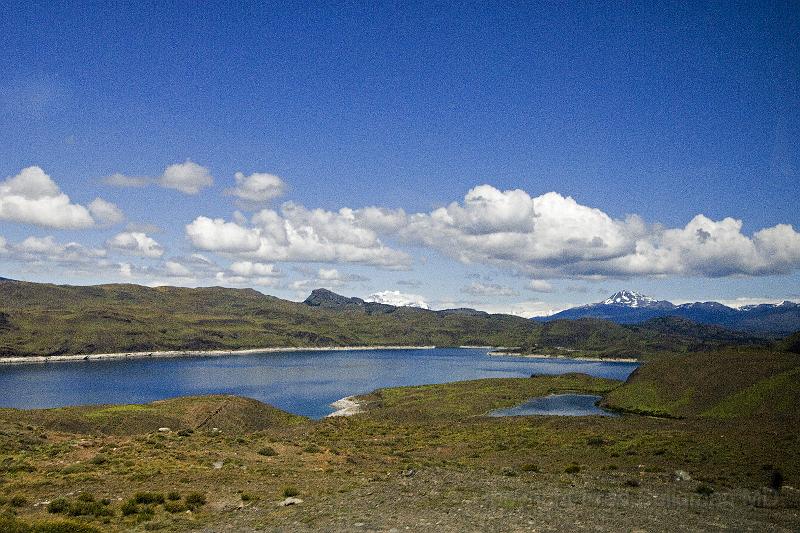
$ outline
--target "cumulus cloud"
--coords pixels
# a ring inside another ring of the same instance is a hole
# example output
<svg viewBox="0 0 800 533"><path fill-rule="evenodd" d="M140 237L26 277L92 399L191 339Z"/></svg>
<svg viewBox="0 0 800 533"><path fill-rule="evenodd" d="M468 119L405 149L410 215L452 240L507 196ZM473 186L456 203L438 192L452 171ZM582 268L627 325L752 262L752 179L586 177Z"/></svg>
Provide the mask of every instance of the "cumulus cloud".
<svg viewBox="0 0 800 533"><path fill-rule="evenodd" d="M474 282L465 287L462 287L461 292L475 296L514 296L518 295L517 291L510 287L499 285L501 284L489 283Z"/></svg>
<svg viewBox="0 0 800 533"><path fill-rule="evenodd" d="M542 280L531 280L527 288L534 292L548 293L553 291L553 287L549 282Z"/></svg>
<svg viewBox="0 0 800 533"><path fill-rule="evenodd" d="M484 263L542 277L571 277L593 279L609 277L681 275L715 277L737 275L785 274L800 268L800 234L789 225L783 224L760 230L749 236L742 233L742 221L731 218L715 221L699 214L683 228L668 229L657 225L647 225L639 216L631 215L623 220L615 219L598 209L582 205L572 198L551 192L533 198L522 190L500 191L486 184L469 191L461 204L456 202L431 212L410 215L395 233L413 243L431 247L466 263ZM539 287L531 285L533 291L547 287L538 281Z"/></svg>
<svg viewBox="0 0 800 533"><path fill-rule="evenodd" d="M92 262L106 255L105 250L86 247L76 242L59 243L53 236L38 237L31 236L16 244L9 245L9 251L15 260L26 262L48 262L64 264L78 264Z"/></svg>
<svg viewBox="0 0 800 533"><path fill-rule="evenodd" d="M213 184L213 178L208 169L187 159L185 162L168 165L160 177L140 176L115 173L103 178L103 183L109 186L127 188L143 187L153 184L157 184L165 188L175 189L185 194L192 195L198 194L201 190Z"/></svg>
<svg viewBox="0 0 800 533"><path fill-rule="evenodd" d="M99 223L106 226L118 224L125 219L124 213L114 204L100 198L97 198L90 203L88 207L90 212Z"/></svg>
<svg viewBox="0 0 800 533"><path fill-rule="evenodd" d="M143 187L153 183L154 179L144 176L131 176L120 173L115 173L104 178L103 177L103 182L107 185L115 187L130 188L139 187Z"/></svg>
<svg viewBox="0 0 800 533"><path fill-rule="evenodd" d="M248 176L245 175L241 172L236 172L235 175L236 186L227 190L226 193L235 196L244 201L255 203L264 203L279 197L285 193L286 185L284 181L278 176L266 173L254 173Z"/></svg>
<svg viewBox="0 0 800 533"><path fill-rule="evenodd" d="M60 190L58 186L40 167L32 166L24 169L18 174L0 182L0 220L4 220L60 229L80 229L94 226L95 222L87 207L72 203L69 197Z"/></svg>
<svg viewBox="0 0 800 533"><path fill-rule="evenodd" d="M238 252L256 252L261 245L260 230L253 228L245 228L234 222L225 222L222 218L212 219L201 216L186 226L186 233L192 243L196 248L208 251L237 253Z"/></svg>
<svg viewBox="0 0 800 533"><path fill-rule="evenodd" d="M136 232L123 232L116 235L107 241L106 245L110 248L123 252L150 258L160 258L164 253L164 249L159 243L144 233Z"/></svg>
<svg viewBox="0 0 800 533"><path fill-rule="evenodd" d="M187 236L194 246L200 250L235 254L242 259L250 260L347 263L360 263L392 269L406 269L412 261L407 254L384 245L374 230L369 228L359 217L360 213L345 209L335 212L318 209L311 210L288 201L281 208L281 212L265 209L255 214L248 225L200 216L186 227Z"/></svg>
<svg viewBox="0 0 800 533"><path fill-rule="evenodd" d="M334 288L340 287L355 282L368 281L368 278L357 274L344 273L335 268L320 268L314 275L313 279L304 279L295 281L290 284L290 288L299 291L305 291L319 287Z"/></svg>
<svg viewBox="0 0 800 533"><path fill-rule="evenodd" d="M238 276L249 277L278 277L283 274L276 268L274 264L269 264L247 261L239 261L233 263L229 266L229 270Z"/></svg>
<svg viewBox="0 0 800 533"><path fill-rule="evenodd" d="M184 163L173 164L167 167L158 182L162 187L175 189L183 193L191 195L197 194L200 190L213 184L213 179L208 169L187 159Z"/></svg>
<svg viewBox="0 0 800 533"><path fill-rule="evenodd" d="M424 309L430 309L423 296L414 294L404 293L397 291L387 290L374 293L365 298L365 301L387 304L397 306L401 306L416 307Z"/></svg>

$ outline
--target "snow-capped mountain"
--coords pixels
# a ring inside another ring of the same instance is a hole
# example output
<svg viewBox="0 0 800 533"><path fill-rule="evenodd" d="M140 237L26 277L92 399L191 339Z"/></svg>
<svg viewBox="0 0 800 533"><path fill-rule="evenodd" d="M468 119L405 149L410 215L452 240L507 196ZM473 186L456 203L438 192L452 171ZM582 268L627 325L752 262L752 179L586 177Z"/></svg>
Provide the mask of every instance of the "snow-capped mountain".
<svg viewBox="0 0 800 533"><path fill-rule="evenodd" d="M726 306L718 302L698 302L676 305L668 301L658 300L634 291L621 290L600 302L569 309L547 317L537 317L541 321L549 321L561 319L597 318L623 324L639 323L653 318L672 316L683 318L699 323L723 326L731 329L769 334L784 335L800 330L800 304L786 301L781 304L763 304L746 306L739 309Z"/></svg>
<svg viewBox="0 0 800 533"><path fill-rule="evenodd" d="M632 308L660 306L658 304L668 303L670 302L659 301L653 298L637 292L627 290L623 290L615 293L601 303L604 305L613 305L624 306Z"/></svg>

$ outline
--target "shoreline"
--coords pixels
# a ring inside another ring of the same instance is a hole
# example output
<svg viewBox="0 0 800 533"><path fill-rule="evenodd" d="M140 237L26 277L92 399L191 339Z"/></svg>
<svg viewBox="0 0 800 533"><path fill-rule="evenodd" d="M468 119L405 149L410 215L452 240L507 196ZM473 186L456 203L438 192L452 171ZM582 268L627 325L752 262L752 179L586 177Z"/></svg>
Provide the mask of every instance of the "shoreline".
<svg viewBox="0 0 800 533"><path fill-rule="evenodd" d="M641 361L635 358L614 358L610 357L604 358L600 357L580 356L555 355L539 354L523 354L519 352L504 352L490 351L487 355L498 357L506 356L537 359L560 359L593 362L612 362L635 363L640 363Z"/></svg>
<svg viewBox="0 0 800 533"><path fill-rule="evenodd" d="M347 396L329 404L330 406L335 408L337 410L325 416L325 418L350 416L364 412L362 405L355 399L355 396Z"/></svg>
<svg viewBox="0 0 800 533"><path fill-rule="evenodd" d="M0 357L0 365L42 364L51 363L96 361L158 358L203 357L216 357L232 355L242 355L260 353L286 353L310 351L354 351L377 350L428 350L437 348L433 346L379 345L381 346L342 346L320 347L276 347L241 349L223 350L179 350L136 352L124 352L93 354L38 356Z"/></svg>

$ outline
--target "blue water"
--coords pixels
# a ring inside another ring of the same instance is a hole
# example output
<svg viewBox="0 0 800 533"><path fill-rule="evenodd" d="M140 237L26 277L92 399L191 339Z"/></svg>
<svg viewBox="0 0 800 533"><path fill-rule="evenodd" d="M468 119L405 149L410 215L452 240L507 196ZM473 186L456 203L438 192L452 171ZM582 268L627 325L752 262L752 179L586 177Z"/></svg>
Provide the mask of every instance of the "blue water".
<svg viewBox="0 0 800 533"><path fill-rule="evenodd" d="M573 416L587 416L591 415L610 416L618 416L595 405L601 398L600 396L572 393L567 394L556 394L535 398L514 407L492 411L488 415L494 417L540 415Z"/></svg>
<svg viewBox="0 0 800 533"><path fill-rule="evenodd" d="M426 350L315 351L221 356L34 364L0 367L0 407L36 408L108 403L143 403L178 396L213 394L232 394L254 398L290 412L314 418L323 417L334 410L328 404L345 396L367 393L377 388L426 384L494 377L527 377L533 374L556 374L579 372L601 377L624 380L638 364L621 362L592 362L563 359L553 360L489 356L485 349L438 348Z"/></svg>

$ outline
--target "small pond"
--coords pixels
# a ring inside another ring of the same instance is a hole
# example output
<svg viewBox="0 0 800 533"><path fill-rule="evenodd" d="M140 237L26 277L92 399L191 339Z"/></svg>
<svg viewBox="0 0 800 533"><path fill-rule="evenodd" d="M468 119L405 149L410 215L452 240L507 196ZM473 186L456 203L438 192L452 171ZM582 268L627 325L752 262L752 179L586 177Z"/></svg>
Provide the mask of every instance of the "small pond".
<svg viewBox="0 0 800 533"><path fill-rule="evenodd" d="M550 416L619 416L614 413L601 408L596 405L602 396L587 394L567 393L565 394L555 394L534 398L522 404L510 408L498 409L490 412L489 416L495 417L541 415Z"/></svg>

